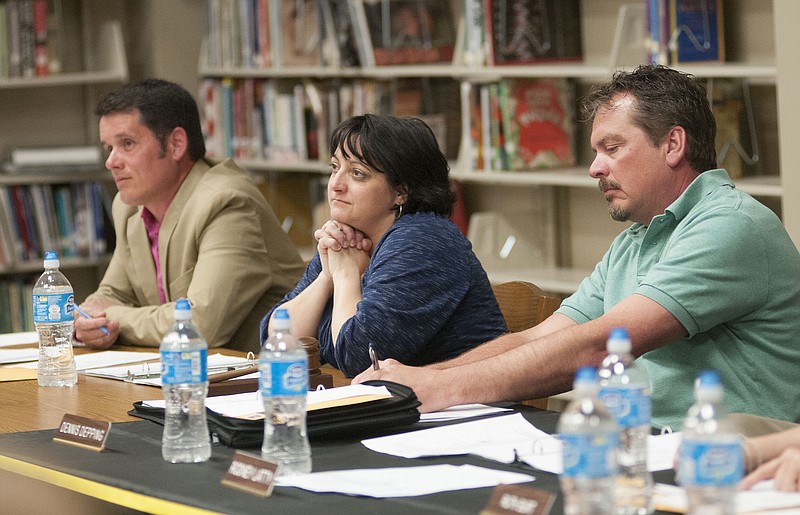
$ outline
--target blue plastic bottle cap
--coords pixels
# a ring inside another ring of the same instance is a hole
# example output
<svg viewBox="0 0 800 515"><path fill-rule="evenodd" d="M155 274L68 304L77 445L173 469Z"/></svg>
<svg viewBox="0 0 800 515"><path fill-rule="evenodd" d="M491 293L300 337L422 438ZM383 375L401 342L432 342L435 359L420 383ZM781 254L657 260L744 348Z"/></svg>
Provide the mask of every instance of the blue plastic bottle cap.
<svg viewBox="0 0 800 515"><path fill-rule="evenodd" d="M719 376L717 372L713 370L706 370L702 371L698 377L698 384L701 386L718 386L721 384Z"/></svg>
<svg viewBox="0 0 800 515"><path fill-rule="evenodd" d="M57 253L54 251L48 251L45 253L44 260L57 260Z"/></svg>
<svg viewBox="0 0 800 515"><path fill-rule="evenodd" d="M188 300L189 299L181 298L176 301L175 309L180 310L190 311L191 310L191 306Z"/></svg>
<svg viewBox="0 0 800 515"><path fill-rule="evenodd" d="M289 319L289 315L287 310L285 309L277 309L275 313L275 319Z"/></svg>
<svg viewBox="0 0 800 515"><path fill-rule="evenodd" d="M578 369L576 373L575 380L577 382L593 382L597 380L597 371L595 367L585 366Z"/></svg>
<svg viewBox="0 0 800 515"><path fill-rule="evenodd" d="M609 338L612 339L628 339L629 337L627 329L623 327L615 327L611 330Z"/></svg>

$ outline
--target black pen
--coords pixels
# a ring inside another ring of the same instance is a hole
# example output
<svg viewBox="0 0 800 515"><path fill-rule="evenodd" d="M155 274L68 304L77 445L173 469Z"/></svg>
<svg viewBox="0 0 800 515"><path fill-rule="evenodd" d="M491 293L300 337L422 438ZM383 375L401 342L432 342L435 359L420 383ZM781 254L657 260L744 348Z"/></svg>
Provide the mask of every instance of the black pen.
<svg viewBox="0 0 800 515"><path fill-rule="evenodd" d="M375 350L372 344L369 344L369 353L373 368L374 371L380 370L380 366L378 360Z"/></svg>
<svg viewBox="0 0 800 515"><path fill-rule="evenodd" d="M75 310L80 314L85 317L90 319L94 318L85 311L76 303L74 305ZM100 326L99 328L104 334L109 335L109 333L108 329L104 326Z"/></svg>

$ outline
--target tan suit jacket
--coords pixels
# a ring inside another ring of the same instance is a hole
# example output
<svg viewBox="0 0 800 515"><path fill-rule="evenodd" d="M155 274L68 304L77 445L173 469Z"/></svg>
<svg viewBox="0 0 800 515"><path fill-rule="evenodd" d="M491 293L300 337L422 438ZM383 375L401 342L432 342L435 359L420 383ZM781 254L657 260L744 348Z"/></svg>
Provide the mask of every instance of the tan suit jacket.
<svg viewBox="0 0 800 515"><path fill-rule="evenodd" d="M107 308L107 319L120 321L120 344L156 346L172 324L174 301L185 296L192 302L194 320L211 347L221 346L255 352L259 349L259 321L297 282L303 273L304 265L298 252L282 229L278 220L253 181L229 159L212 167L203 159L195 164L171 203L162 221L159 236L159 258L167 304L161 305L157 288L156 271L141 213L142 207L124 205L117 194L112 208L116 237L116 245L111 261L98 290L86 299L101 295L117 300L121 305Z"/></svg>

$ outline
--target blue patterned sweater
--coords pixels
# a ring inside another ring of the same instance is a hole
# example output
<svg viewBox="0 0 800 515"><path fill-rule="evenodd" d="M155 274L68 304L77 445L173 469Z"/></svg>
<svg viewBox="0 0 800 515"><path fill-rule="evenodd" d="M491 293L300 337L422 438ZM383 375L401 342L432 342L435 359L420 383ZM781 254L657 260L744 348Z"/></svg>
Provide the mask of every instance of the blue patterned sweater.
<svg viewBox="0 0 800 515"><path fill-rule="evenodd" d="M321 318L317 336L322 360L338 368L347 376L353 376L370 367L368 344L373 343L379 359L393 358L405 364L419 366L450 359L500 335L507 330L487 277L468 240L449 219L430 213L416 213L403 216L395 222L378 243L361 280L362 298L355 315L343 324L335 348L331 336L332 299L328 304ZM317 253L308 266L297 287L269 312L261 322L261 341L266 340L268 323L273 310L302 292L321 272L320 258Z"/></svg>

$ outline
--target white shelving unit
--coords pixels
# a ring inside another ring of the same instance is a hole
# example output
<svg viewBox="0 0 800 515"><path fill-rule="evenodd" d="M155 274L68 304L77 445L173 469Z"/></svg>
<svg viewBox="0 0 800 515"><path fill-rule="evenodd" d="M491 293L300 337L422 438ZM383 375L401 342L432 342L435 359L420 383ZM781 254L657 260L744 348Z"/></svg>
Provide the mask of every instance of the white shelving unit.
<svg viewBox="0 0 800 515"><path fill-rule="evenodd" d="M70 63L62 72L39 77L13 77L0 79L0 103L6 122L0 130L0 153L5 157L12 147L23 146L32 147L99 144L96 134L96 120L92 109L99 89L128 81L128 68L122 29L119 20L101 20L105 2L98 0L63 0L62 5L65 19L64 36L67 48L62 58ZM61 258L62 269L69 270L77 298L82 298L94 290L108 263L110 254L95 258ZM113 187L109 174L99 165L96 170L47 174L0 174L0 186L105 181ZM19 275L31 274L41 270L41 261L21 262L0 269L0 280Z"/></svg>
<svg viewBox="0 0 800 515"><path fill-rule="evenodd" d="M800 3L795 0L725 0L725 13L727 63L676 66L700 79L743 79L759 90L752 105L757 117L763 175L745 177L736 181L737 187L755 196L780 213L790 234L796 242L800 242L800 209L788 202L796 191L800 191L800 174L795 170L800 159L800 146L792 143L791 135L800 132L800 100L794 91L799 72L794 53L799 44L796 27L800 19ZM470 211L502 213L515 228L536 226L542 218L550 227L545 230L554 254L550 260L537 259L531 266L505 264L501 259L491 259L484 263L493 282L517 279L530 280L546 290L568 295L591 270L623 225L607 220L605 203L596 189L596 182L589 177L588 128L579 137L579 165L565 169L523 172L473 170L460 159L452 164L452 177L461 182ZM581 0L583 63L561 63L530 66L475 67L455 64L348 68L308 67L253 69L213 69L200 62L199 73L202 77L330 79L341 78L392 79L411 77L449 78L457 82L484 83L506 78L533 77L562 77L572 79L583 89L594 83L605 81L618 66L612 55L619 42L614 29L619 23L618 12L633 0ZM318 162L269 162L260 160L241 163L249 169L271 172L314 174L327 172L327 164ZM540 208L552 211L543 217ZM518 241L527 237L520 233Z"/></svg>

